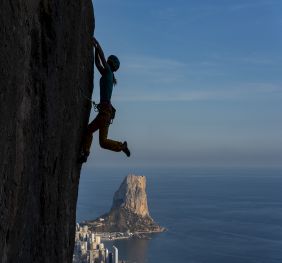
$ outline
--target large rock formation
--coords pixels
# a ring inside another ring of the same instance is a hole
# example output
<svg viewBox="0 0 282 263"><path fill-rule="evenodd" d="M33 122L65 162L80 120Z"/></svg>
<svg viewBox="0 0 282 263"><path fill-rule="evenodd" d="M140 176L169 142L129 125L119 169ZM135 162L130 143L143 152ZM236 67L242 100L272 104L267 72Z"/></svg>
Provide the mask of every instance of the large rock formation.
<svg viewBox="0 0 282 263"><path fill-rule="evenodd" d="M80 172L81 167L77 162L82 136L88 121L91 105L82 95L81 89L86 96L91 96L93 81L93 52L91 42L94 26L94 20L91 0L66 1L44 0L11 1L3 0L0 4L0 37L1 41L0 54L0 241L0 263L72 262L75 229L76 205Z"/></svg>
<svg viewBox="0 0 282 263"><path fill-rule="evenodd" d="M128 175L123 181L119 188L114 195L112 207L109 213L105 214L93 221L86 222L86 224L90 226L91 229L97 232L125 232L129 230L131 232L161 232L165 230L153 221L149 213L147 202L146 187L146 177L144 176Z"/></svg>
<svg viewBox="0 0 282 263"><path fill-rule="evenodd" d="M123 181L121 185L114 195L112 207L112 210L122 207L142 217L149 216L147 201L146 188L146 177L142 176L128 175Z"/></svg>

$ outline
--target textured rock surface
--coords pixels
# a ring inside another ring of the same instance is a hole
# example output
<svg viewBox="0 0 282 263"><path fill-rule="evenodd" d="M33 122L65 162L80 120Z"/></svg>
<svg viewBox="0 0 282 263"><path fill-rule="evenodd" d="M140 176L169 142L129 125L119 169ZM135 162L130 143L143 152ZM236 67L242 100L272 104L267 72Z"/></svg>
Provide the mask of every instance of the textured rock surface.
<svg viewBox="0 0 282 263"><path fill-rule="evenodd" d="M93 53L90 40L95 26L91 0L67 1L43 0L14 1L2 0L0 4L0 37L1 41L0 54L0 187L0 263L71 262L73 253L76 203L81 166L76 162L78 155L83 131L86 127L91 107L81 94L81 88L89 97L92 91L93 65Z"/></svg>
<svg viewBox="0 0 282 263"><path fill-rule="evenodd" d="M128 175L124 180L119 188L114 195L112 207L110 212L93 221L86 222L92 229L98 232L124 232L128 230L132 232L161 232L165 230L153 221L155 220L150 217L147 203L146 186L146 177L144 176ZM105 219L101 222L100 218Z"/></svg>
<svg viewBox="0 0 282 263"><path fill-rule="evenodd" d="M149 216L147 201L146 188L146 177L142 176L128 175L124 180L119 188L114 195L112 209L122 207L129 210L131 212L143 217Z"/></svg>

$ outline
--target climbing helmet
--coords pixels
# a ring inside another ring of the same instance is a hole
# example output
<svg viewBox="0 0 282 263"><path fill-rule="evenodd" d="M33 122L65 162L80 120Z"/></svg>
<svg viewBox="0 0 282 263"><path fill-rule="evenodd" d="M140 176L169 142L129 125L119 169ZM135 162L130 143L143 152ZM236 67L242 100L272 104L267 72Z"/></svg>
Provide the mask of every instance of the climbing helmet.
<svg viewBox="0 0 282 263"><path fill-rule="evenodd" d="M117 71L118 70L120 66L120 62L118 58L114 55L110 55L108 58L108 63L112 65L114 71Z"/></svg>

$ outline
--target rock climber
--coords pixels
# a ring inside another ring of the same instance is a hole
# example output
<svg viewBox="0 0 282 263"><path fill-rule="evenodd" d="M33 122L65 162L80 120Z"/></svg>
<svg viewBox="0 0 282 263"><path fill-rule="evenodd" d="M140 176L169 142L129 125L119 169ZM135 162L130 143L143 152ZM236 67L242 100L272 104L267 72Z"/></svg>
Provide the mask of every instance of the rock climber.
<svg viewBox="0 0 282 263"><path fill-rule="evenodd" d="M99 130L99 143L102 148L117 152L123 151L128 158L130 156L130 152L127 145L127 141L122 142L111 140L107 138L108 134L109 126L115 114L115 110L111 103L111 99L113 87L117 84L117 81L114 74L119 68L120 64L119 59L114 55L110 55L106 61L103 51L98 41L93 36L93 45L95 48L95 64L97 68L101 75L100 82L100 102L97 107L99 112L95 119L88 125L86 133L83 140L82 151L79 160L81 163L86 162L89 155L94 132Z"/></svg>

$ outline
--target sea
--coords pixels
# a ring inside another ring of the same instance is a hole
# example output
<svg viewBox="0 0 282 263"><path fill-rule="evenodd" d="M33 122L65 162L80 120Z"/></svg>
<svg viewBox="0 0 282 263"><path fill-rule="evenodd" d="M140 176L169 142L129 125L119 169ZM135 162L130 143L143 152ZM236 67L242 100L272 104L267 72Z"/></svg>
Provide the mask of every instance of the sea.
<svg viewBox="0 0 282 263"><path fill-rule="evenodd" d="M147 194L150 213L154 220L167 229L164 233L151 235L147 238L141 239L118 240L113 242L104 242L105 246L111 250L114 244L119 250L119 258L131 263L270 263L282 263L282 169L266 168L140 168L133 169L119 168L112 169L100 167L93 170L84 169L81 175L77 208L77 222L96 218L109 210L111 206L113 195L126 175L130 174L145 175L147 179Z"/></svg>

